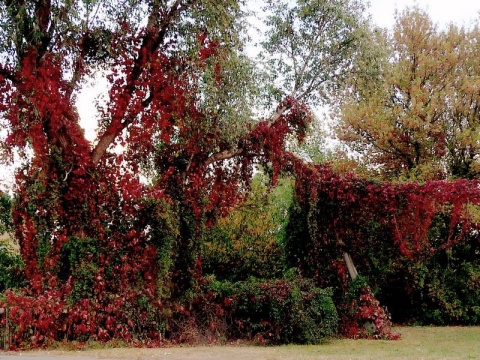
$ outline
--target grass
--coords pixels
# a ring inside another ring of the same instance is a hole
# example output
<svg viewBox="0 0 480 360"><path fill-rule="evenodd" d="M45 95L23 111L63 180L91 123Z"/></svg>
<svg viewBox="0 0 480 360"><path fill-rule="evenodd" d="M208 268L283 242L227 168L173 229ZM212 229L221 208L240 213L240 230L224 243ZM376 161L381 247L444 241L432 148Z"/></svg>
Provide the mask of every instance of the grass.
<svg viewBox="0 0 480 360"><path fill-rule="evenodd" d="M395 329L402 334L401 340L396 341L336 340L324 346L308 346L302 352L304 356L297 359L336 359L340 360L353 359L473 359L480 359L480 327L404 327Z"/></svg>
<svg viewBox="0 0 480 360"><path fill-rule="evenodd" d="M394 329L402 334L402 338L396 341L370 340L349 340L343 339L333 340L323 345L296 346L292 345L275 347L247 346L220 346L178 347L155 349L133 349L129 348L103 349L92 349L81 351L64 351L60 350L27 352L29 356L35 357L52 358L59 356L75 359L140 359L201 360L205 359L214 360L241 360L245 359L266 360L339 360L359 359L363 360L378 359L394 359L398 360L409 359L421 360L442 359L480 359L480 327L402 327Z"/></svg>

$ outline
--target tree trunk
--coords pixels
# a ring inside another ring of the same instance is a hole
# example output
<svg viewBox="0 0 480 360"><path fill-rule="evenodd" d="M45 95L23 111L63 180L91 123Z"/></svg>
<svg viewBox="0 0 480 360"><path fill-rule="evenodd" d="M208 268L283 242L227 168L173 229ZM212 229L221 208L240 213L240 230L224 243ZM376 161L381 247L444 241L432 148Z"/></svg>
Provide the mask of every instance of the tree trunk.
<svg viewBox="0 0 480 360"><path fill-rule="evenodd" d="M349 272L349 274L353 282L358 276L358 273L348 252L344 252L343 255L345 261Z"/></svg>

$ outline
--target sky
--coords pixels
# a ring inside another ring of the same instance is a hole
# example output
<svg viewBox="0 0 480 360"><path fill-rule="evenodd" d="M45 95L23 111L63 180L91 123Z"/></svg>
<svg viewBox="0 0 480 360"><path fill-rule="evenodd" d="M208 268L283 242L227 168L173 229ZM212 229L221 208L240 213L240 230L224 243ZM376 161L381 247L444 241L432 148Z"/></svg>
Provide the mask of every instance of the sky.
<svg viewBox="0 0 480 360"><path fill-rule="evenodd" d="M396 10L401 11L407 7L411 7L416 5L420 8L427 11L430 15L433 21L441 26L447 25L452 22L458 25L468 25L473 21L480 18L479 14L480 8L480 0L370 0L370 12L374 23L382 27L391 27L394 23L395 16L394 15Z"/></svg>
<svg viewBox="0 0 480 360"><path fill-rule="evenodd" d="M379 26L387 28L391 28L394 24L396 11L402 11L407 7L417 6L427 11L430 15L433 21L437 23L442 27L452 22L458 25L469 25L475 20L480 18L480 0L370 0L370 12L373 22ZM91 86L79 96L78 108L80 115L84 120L92 115L91 110L93 103L92 99L101 92L98 86ZM0 190L10 187L13 176L13 172L11 168L8 169L0 166ZM87 130L88 139L93 140L94 134L91 128ZM85 121L81 124L86 127L92 127ZM257 5L257 0L253 4Z"/></svg>

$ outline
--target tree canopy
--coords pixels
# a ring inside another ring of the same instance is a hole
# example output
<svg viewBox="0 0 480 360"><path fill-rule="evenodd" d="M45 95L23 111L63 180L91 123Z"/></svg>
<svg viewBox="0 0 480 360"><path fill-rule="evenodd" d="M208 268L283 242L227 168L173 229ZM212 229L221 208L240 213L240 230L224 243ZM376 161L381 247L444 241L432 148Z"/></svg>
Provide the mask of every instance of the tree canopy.
<svg viewBox="0 0 480 360"><path fill-rule="evenodd" d="M271 4L270 30L264 48L272 54L268 75L273 78L282 71L288 83L261 101L257 96L278 87L272 82L257 83L259 71L243 52L245 20L242 1L181 0L107 1L5 0L0 3L0 122L6 132L2 141L2 158L19 157L22 164L16 174L13 222L25 268L28 286L19 294L7 293L6 301L12 309L10 319L19 326L12 343L38 345L49 339L121 338L127 341L140 334L155 342L161 340L167 330L159 330L158 317L177 312L188 311L180 305L190 289L201 283L201 230L246 197L255 166L261 164L276 177L282 169L291 169L293 155L286 150L287 137L302 137L312 116L306 101L325 96L327 89L333 88L340 75L347 71L365 30L359 1L302 1L288 10L290 34L280 20L287 8L286 2ZM88 142L80 125L75 99L90 77L98 71L106 75L108 85L106 102L99 104L97 140ZM270 115L258 120L252 115L260 103L267 103ZM309 36L310 42L294 44L291 37ZM139 170L148 171L149 183L142 181Z"/></svg>
<svg viewBox="0 0 480 360"><path fill-rule="evenodd" d="M476 178L478 174L478 81L479 71L476 50L479 33L478 24L467 29L453 24L440 30L423 10L412 8L398 14L392 33L379 33L373 39L384 55L364 64L365 73L372 75L365 66L375 70L374 76L356 76L339 111L340 124L339 129L340 138L365 157L365 161L388 179L414 179Z"/></svg>

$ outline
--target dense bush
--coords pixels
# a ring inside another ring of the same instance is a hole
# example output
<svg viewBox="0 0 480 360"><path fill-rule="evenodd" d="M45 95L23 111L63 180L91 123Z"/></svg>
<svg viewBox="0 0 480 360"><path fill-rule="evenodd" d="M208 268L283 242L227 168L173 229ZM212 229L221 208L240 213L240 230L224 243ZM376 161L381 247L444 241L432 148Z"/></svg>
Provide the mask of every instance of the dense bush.
<svg viewBox="0 0 480 360"><path fill-rule="evenodd" d="M321 342L337 333L338 323L338 318L335 306L332 299L330 290L317 288L311 281L299 278L291 280L260 280L252 278L247 281L237 282L218 281L212 280L207 282L203 289L202 294L197 294L188 313L181 322L184 327L177 332L183 335L182 341L193 341L185 337L185 334L203 334L209 341L235 339L253 339L259 343L273 344L288 343L312 344ZM186 325L190 330L185 332Z"/></svg>
<svg viewBox="0 0 480 360"><path fill-rule="evenodd" d="M381 183L364 180L351 175L337 175L327 168L316 167L314 171L304 172L302 182L297 182L297 202L293 205L287 230L286 253L288 264L299 268L302 275L314 279L317 285L323 287L333 287L335 303L341 305L348 290L349 278L343 257L344 252L350 252L359 273L367 279L374 296L391 311L393 321L402 323L479 325L479 277L480 270L478 256L480 252L478 210L480 194L477 182L464 180L401 184ZM321 267L317 259L322 259Z"/></svg>
<svg viewBox="0 0 480 360"><path fill-rule="evenodd" d="M400 338L400 334L392 332L391 325L390 315L375 297L371 289L363 277L357 277L349 286L342 304L340 331L342 335L351 338L367 338L393 340Z"/></svg>
<svg viewBox="0 0 480 360"><path fill-rule="evenodd" d="M337 313L332 299L330 290L324 290L314 287L312 282L298 280L294 281L278 280L261 282L243 282L236 284L233 288L232 299L234 299L232 306L232 312L239 334L246 334L259 340L271 343L317 343L337 333Z"/></svg>
<svg viewBox="0 0 480 360"><path fill-rule="evenodd" d="M475 237L462 244L458 244L451 249L440 251L431 258L414 262L404 258L390 261L382 268L382 272L375 274L372 268L369 272L370 283L375 283L378 290L378 296L391 311L393 320L402 323L413 323L423 325L480 325L480 263L478 256L480 249L480 244Z"/></svg>
<svg viewBox="0 0 480 360"><path fill-rule="evenodd" d="M0 235L13 230L12 211L12 200L9 195L0 191Z"/></svg>

